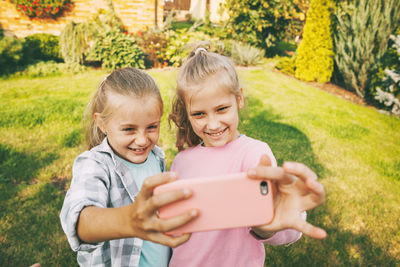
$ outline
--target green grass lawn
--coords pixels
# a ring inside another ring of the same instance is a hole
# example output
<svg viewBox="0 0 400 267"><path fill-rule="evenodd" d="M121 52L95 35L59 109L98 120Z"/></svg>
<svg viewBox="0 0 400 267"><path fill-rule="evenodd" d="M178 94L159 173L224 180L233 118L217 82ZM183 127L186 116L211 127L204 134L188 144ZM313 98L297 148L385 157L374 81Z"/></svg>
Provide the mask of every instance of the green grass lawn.
<svg viewBox="0 0 400 267"><path fill-rule="evenodd" d="M327 191L327 203L308 213L308 220L327 229L328 235L327 240L319 241L304 237L293 245L276 247L266 246L266 266L400 266L400 119L381 114L374 109L350 103L304 83L272 71L268 67L260 69L240 69L239 73L245 91L247 106L242 113L241 131L249 136L263 140L269 144L280 164L287 159L304 162L317 172ZM28 266L35 262L41 262L43 266L76 266L76 254L72 252L62 231L58 217L71 177L71 169L74 158L85 149L81 125L82 113L90 96L106 73L102 71L89 71L78 75L30 79L24 78L0 80L0 266ZM166 152L169 166L177 152L174 146L174 133L168 127L167 117L175 83L176 70L151 70L150 74L156 79L161 88L165 104L160 144Z"/></svg>

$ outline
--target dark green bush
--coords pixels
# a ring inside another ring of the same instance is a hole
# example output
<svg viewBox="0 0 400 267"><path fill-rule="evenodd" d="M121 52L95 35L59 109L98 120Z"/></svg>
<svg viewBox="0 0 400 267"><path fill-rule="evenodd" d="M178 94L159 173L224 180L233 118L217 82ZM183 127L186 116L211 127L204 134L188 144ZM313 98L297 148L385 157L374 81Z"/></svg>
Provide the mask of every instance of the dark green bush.
<svg viewBox="0 0 400 267"><path fill-rule="evenodd" d="M35 34L27 36L23 41L24 53L24 61L27 63L31 63L37 61L45 61L52 60L61 62L62 60L60 55L59 42L59 37L55 35L44 33Z"/></svg>
<svg viewBox="0 0 400 267"><path fill-rule="evenodd" d="M18 39L13 37L4 37L0 39L0 75L9 74L16 71L22 60L24 55L22 42Z"/></svg>
<svg viewBox="0 0 400 267"><path fill-rule="evenodd" d="M86 60L91 61L98 61L102 63L102 67L109 69L113 69L131 66L138 68L145 69L145 62L144 64L145 57L145 53L141 50L134 37L115 29L110 29L110 30L100 34L92 49L85 55L87 55Z"/></svg>
<svg viewBox="0 0 400 267"><path fill-rule="evenodd" d="M273 1L255 0L251 1L243 0L226 0L226 7L229 17L225 30L233 39L240 41L245 41L248 43L265 49L267 55L271 55L273 50L271 48L277 45L286 35L287 30L291 20L301 15L302 12L298 4L293 1Z"/></svg>

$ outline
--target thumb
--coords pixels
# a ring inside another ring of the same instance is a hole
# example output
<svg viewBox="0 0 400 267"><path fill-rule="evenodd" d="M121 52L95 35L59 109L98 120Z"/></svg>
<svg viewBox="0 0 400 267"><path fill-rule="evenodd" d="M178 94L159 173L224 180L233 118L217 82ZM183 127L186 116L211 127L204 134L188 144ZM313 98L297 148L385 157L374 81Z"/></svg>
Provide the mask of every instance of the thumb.
<svg viewBox="0 0 400 267"><path fill-rule="evenodd" d="M263 154L260 159L258 166L265 166L270 167L272 165L271 162L270 158L265 154Z"/></svg>

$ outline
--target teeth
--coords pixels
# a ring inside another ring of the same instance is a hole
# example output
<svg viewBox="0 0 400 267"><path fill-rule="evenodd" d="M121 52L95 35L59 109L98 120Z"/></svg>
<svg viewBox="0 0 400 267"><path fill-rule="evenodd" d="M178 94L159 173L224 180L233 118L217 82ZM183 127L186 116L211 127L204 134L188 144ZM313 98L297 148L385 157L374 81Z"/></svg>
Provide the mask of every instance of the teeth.
<svg viewBox="0 0 400 267"><path fill-rule="evenodd" d="M141 152L145 150L144 148L140 149L129 148L132 150L136 152Z"/></svg>
<svg viewBox="0 0 400 267"><path fill-rule="evenodd" d="M214 136L218 136L223 135L221 134L225 131L219 131L221 132L213 133L208 133L209 135Z"/></svg>

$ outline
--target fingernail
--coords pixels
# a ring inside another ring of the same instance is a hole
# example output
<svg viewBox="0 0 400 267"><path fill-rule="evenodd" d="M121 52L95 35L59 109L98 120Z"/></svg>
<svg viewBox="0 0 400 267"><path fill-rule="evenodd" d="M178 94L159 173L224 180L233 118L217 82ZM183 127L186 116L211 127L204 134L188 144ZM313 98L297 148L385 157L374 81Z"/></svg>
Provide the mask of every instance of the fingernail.
<svg viewBox="0 0 400 267"><path fill-rule="evenodd" d="M186 197L189 196L190 196L191 192L189 189L185 188L184 190L183 188L183 192Z"/></svg>
<svg viewBox="0 0 400 267"><path fill-rule="evenodd" d="M191 210L190 215L193 217L197 216L198 212L197 210Z"/></svg>

